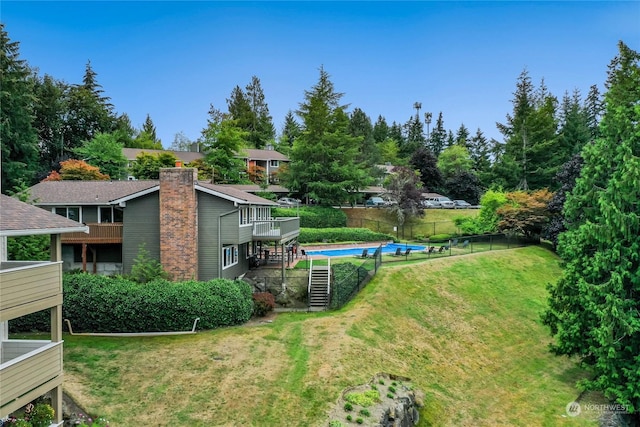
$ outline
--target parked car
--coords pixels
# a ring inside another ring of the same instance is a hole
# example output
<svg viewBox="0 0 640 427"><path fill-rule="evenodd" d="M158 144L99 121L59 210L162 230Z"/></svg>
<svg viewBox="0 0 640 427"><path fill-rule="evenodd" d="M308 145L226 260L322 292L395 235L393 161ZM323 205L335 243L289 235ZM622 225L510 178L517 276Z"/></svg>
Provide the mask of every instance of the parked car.
<svg viewBox="0 0 640 427"><path fill-rule="evenodd" d="M456 210L457 209L477 209L480 207L477 205L472 205L469 203L463 200L454 200Z"/></svg>
<svg viewBox="0 0 640 427"><path fill-rule="evenodd" d="M368 199L367 199L365 203L365 207L366 206L380 207L385 205L385 200L380 197L372 197Z"/></svg>
<svg viewBox="0 0 640 427"><path fill-rule="evenodd" d="M445 208L451 209L455 208L455 203L448 198L448 197L442 196L440 196L436 197L432 197L425 199L435 204L440 207Z"/></svg>
<svg viewBox="0 0 640 427"><path fill-rule="evenodd" d="M442 207L440 205L435 203L432 201L423 199L421 202L421 206L427 209L438 208Z"/></svg>
<svg viewBox="0 0 640 427"><path fill-rule="evenodd" d="M277 201L280 206L285 207L292 207L299 206L301 202L299 199L284 197L285 198L281 198Z"/></svg>

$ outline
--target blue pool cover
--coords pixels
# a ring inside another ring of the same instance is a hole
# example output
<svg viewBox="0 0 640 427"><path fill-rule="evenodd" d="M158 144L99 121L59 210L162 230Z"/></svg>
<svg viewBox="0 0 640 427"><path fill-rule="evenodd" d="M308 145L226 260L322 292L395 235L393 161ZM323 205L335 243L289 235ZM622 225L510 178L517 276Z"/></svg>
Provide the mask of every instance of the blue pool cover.
<svg viewBox="0 0 640 427"><path fill-rule="evenodd" d="M360 256L366 247L368 250L368 255L371 256L378 246L368 246L364 245L359 247L335 249L313 250L308 250L305 252L309 255L321 255L330 257L339 256ZM414 251L421 251L425 249L425 246L391 243L382 246L382 254L392 254L396 252L397 248L401 249L403 254L409 247Z"/></svg>

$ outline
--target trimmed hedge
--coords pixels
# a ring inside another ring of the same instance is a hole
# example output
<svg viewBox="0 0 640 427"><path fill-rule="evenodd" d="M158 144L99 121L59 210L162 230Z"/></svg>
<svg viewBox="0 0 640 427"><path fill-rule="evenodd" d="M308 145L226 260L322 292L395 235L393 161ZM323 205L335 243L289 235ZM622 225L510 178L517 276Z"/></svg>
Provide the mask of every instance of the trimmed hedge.
<svg viewBox="0 0 640 427"><path fill-rule="evenodd" d="M272 208L272 217L296 217L299 213L300 219L300 227L311 228L338 228L347 226L347 214L341 210L329 207L322 207L318 206L310 207L305 206L297 208Z"/></svg>
<svg viewBox="0 0 640 427"><path fill-rule="evenodd" d="M195 318L199 317L198 329L211 329L219 327L241 324L250 319L253 312L253 303L251 287L248 283L239 280L217 279L206 282L193 281L175 282L164 280L156 280L145 284L141 284L121 278L117 278L87 274L64 275L63 287L64 291L63 316L69 319L75 332L137 332L180 331L189 330L192 326ZM22 323L11 321L10 325L13 331L49 330L47 311L30 316L26 316ZM33 318L29 323L27 317Z"/></svg>
<svg viewBox="0 0 640 427"><path fill-rule="evenodd" d="M387 234L375 232L365 228L323 228L319 229L313 228L301 228L298 239L299 243L338 242L358 241L363 242L388 241L395 241L395 237Z"/></svg>

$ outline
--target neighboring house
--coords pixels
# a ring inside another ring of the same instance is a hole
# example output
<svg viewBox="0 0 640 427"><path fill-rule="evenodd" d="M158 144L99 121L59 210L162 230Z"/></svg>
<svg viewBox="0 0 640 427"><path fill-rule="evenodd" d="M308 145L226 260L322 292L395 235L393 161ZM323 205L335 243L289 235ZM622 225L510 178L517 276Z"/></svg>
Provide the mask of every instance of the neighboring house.
<svg viewBox="0 0 640 427"><path fill-rule="evenodd" d="M89 235L73 234L62 238L62 256L66 267L106 274L129 274L142 244L153 258L158 259L173 280L227 278L235 278L245 273L261 252L264 244L272 244L281 251L293 243L299 234L299 218L271 218L271 210L277 203L231 187L198 182L196 168L161 168L160 181L49 181L36 184L29 191L35 205L55 213L75 219L89 225Z"/></svg>
<svg viewBox="0 0 640 427"><path fill-rule="evenodd" d="M278 173L283 165L289 162L288 157L272 149L245 149L235 157L243 159L248 171L256 167L262 168L269 180L269 184L275 184L279 182L278 177ZM127 158L129 168L135 161L137 156L141 153L152 154L154 155L162 153L172 153L180 161L185 165L197 159L205 158L205 154L201 152L159 150L128 148L123 148L123 155Z"/></svg>
<svg viewBox="0 0 640 427"><path fill-rule="evenodd" d="M279 181L278 174L284 164L287 164L289 161L288 157L272 149L246 149L237 157L242 157L247 166L247 170L251 170L256 167L261 168L265 171L265 176L268 177L268 183L273 184L277 184Z"/></svg>
<svg viewBox="0 0 640 427"><path fill-rule="evenodd" d="M61 236L67 233L84 233L89 227L0 194L0 420L39 397L49 392L57 426L62 424L63 345L62 336L62 305L63 301L62 284ZM7 261L6 237L37 235L51 235L51 261L35 261L29 260ZM51 327L49 340L35 340L9 339L7 322L43 310L49 310Z"/></svg>

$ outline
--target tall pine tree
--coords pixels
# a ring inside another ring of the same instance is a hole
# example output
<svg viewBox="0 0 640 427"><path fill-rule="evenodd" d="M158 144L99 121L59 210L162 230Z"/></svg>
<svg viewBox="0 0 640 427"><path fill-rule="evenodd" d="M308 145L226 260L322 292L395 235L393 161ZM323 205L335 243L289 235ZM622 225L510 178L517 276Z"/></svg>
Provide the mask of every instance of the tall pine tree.
<svg viewBox="0 0 640 427"><path fill-rule="evenodd" d="M4 24L0 24L0 70L1 74L0 107L0 126L1 160L2 177L0 185L3 194L8 194L22 184L31 185L38 162L37 131L33 126L34 112L32 107L34 103L33 81L30 77L31 72L26 62L20 58L19 43L11 41L5 29Z"/></svg>
<svg viewBox="0 0 640 427"><path fill-rule="evenodd" d="M348 131L349 119L345 110L347 106L339 104L343 94L336 92L327 72L321 66L319 79L312 89L305 92L305 101L300 104L298 114L303 122L303 133L296 139L290 156L291 162L282 177L288 188L293 192L301 193L326 205L348 201L354 204L358 197L358 191L368 185L369 181L364 168L356 162L361 139L350 135Z"/></svg>
<svg viewBox="0 0 640 427"><path fill-rule="evenodd" d="M579 357L592 371L590 378L582 381L582 385L588 389L601 390L610 398L637 415L640 409L640 203L640 55L620 42L618 55L609 66L604 114L601 121L599 138L584 147L582 154L584 164L575 186L568 196L564 208L568 230L559 237L558 252L565 263L563 277L550 290L549 308L544 318L555 338L554 351L559 354Z"/></svg>

